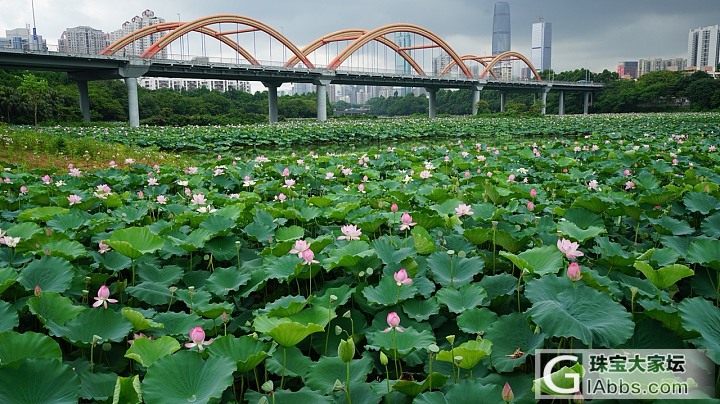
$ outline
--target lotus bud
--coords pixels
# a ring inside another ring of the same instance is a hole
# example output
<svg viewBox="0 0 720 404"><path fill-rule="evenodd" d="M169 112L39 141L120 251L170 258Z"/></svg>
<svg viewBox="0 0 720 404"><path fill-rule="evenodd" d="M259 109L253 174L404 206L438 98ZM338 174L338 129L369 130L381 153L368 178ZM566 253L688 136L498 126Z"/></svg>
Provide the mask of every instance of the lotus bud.
<svg viewBox="0 0 720 404"><path fill-rule="evenodd" d="M274 386L272 380L268 380L261 385L261 389L266 392L272 392L274 388Z"/></svg>
<svg viewBox="0 0 720 404"><path fill-rule="evenodd" d="M338 355L342 361L346 363L350 362L353 358L355 354L355 345L352 336L346 340L341 340L338 347Z"/></svg>
<svg viewBox="0 0 720 404"><path fill-rule="evenodd" d="M42 290L39 285L35 285L34 291L34 295L37 297L41 296Z"/></svg>
<svg viewBox="0 0 720 404"><path fill-rule="evenodd" d="M509 383L506 382L502 390L502 394L501 396L503 400L505 403L509 403L514 400L514 394L509 384Z"/></svg>
<svg viewBox="0 0 720 404"><path fill-rule="evenodd" d="M389 362L389 360L386 354L385 353L381 351L380 354L380 361L383 366L387 366Z"/></svg>

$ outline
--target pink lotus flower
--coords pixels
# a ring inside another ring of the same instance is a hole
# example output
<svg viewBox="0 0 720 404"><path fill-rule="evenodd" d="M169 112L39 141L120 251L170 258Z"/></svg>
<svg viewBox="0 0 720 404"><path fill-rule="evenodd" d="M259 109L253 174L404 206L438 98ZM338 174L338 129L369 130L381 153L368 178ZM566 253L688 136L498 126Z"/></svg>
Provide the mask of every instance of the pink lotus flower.
<svg viewBox="0 0 720 404"><path fill-rule="evenodd" d="M513 174L510 174L508 177L507 182L514 182L516 178L517 177Z"/></svg>
<svg viewBox="0 0 720 404"><path fill-rule="evenodd" d="M158 185L158 181L157 178L151 177L149 178L148 179L148 185L151 186L156 186Z"/></svg>
<svg viewBox="0 0 720 404"><path fill-rule="evenodd" d="M537 193L536 189L532 188L530 191L530 196L531 198L535 198L537 195Z"/></svg>
<svg viewBox="0 0 720 404"><path fill-rule="evenodd" d="M474 214L472 210L471 206L468 205L463 203L459 205L459 206L455 208L455 211L458 217L466 216L470 216Z"/></svg>
<svg viewBox="0 0 720 404"><path fill-rule="evenodd" d="M502 390L501 396L503 400L505 403L509 403L514 400L514 394L508 382L506 382Z"/></svg>
<svg viewBox="0 0 720 404"><path fill-rule="evenodd" d="M0 241L0 244L3 244L9 247L13 248L17 246L21 240L21 238L19 237L15 237L4 235Z"/></svg>
<svg viewBox="0 0 720 404"><path fill-rule="evenodd" d="M636 187L635 183L631 181L627 181L625 184L625 190L635 189L634 188Z"/></svg>
<svg viewBox="0 0 720 404"><path fill-rule="evenodd" d="M190 167L187 169L187 173L192 175L193 174L197 174L198 172L198 168L196 167Z"/></svg>
<svg viewBox="0 0 720 404"><path fill-rule="evenodd" d="M534 203L532 201L528 201L527 204L527 209L530 211L534 211L535 207Z"/></svg>
<svg viewBox="0 0 720 404"><path fill-rule="evenodd" d="M307 250L311 248L310 247L311 243L309 243L304 240L296 240L294 246L289 252L289 254L296 254L299 258L303 258L302 253Z"/></svg>
<svg viewBox="0 0 720 404"><path fill-rule="evenodd" d="M287 167L283 169L285 170L283 170L281 175L284 177L286 177L290 175L290 172L288 168Z"/></svg>
<svg viewBox="0 0 720 404"><path fill-rule="evenodd" d="M82 200L82 196L81 198L80 196L75 194L72 194L67 197L69 204L69 206L71 206L75 204L80 204Z"/></svg>
<svg viewBox="0 0 720 404"><path fill-rule="evenodd" d="M185 343L185 347L191 349L196 346L197 346L200 351L204 350L204 346L212 344L212 339L205 342L205 332L203 328L199 326L197 326L190 330L189 335L192 342Z"/></svg>
<svg viewBox="0 0 720 404"><path fill-rule="evenodd" d="M419 177L422 179L427 179L431 177L432 177L432 173L428 170L424 170L419 173Z"/></svg>
<svg viewBox="0 0 720 404"><path fill-rule="evenodd" d="M400 231L412 229L410 228L414 226L418 223L412 222L412 216L406 212L404 212L401 217L401 220Z"/></svg>
<svg viewBox="0 0 720 404"><path fill-rule="evenodd" d="M576 262L572 262L567 269L567 276L574 282L579 280L582 278L581 269L580 265Z"/></svg>
<svg viewBox="0 0 720 404"><path fill-rule="evenodd" d="M360 193L365 193L365 185L362 183L360 183L357 188Z"/></svg>
<svg viewBox="0 0 720 404"><path fill-rule="evenodd" d="M578 257L584 256L584 252L578 251L579 245L577 242L572 242L566 239L558 239L557 244L558 249L564 254L565 254L568 259L572 260Z"/></svg>
<svg viewBox="0 0 720 404"><path fill-rule="evenodd" d="M300 254L303 260L302 265L307 265L311 264L318 263L320 262L314 259L314 252L310 249L309 248L305 250Z"/></svg>
<svg viewBox="0 0 720 404"><path fill-rule="evenodd" d="M144 192L142 191L138 191L137 194L138 198L140 199L144 199Z"/></svg>
<svg viewBox="0 0 720 404"><path fill-rule="evenodd" d="M623 173L625 176L629 176L631 175L631 171L629 169L625 169L623 172Z"/></svg>
<svg viewBox="0 0 720 404"><path fill-rule="evenodd" d="M49 175L45 174L41 179L45 185L48 185L52 183L52 179Z"/></svg>
<svg viewBox="0 0 720 404"><path fill-rule="evenodd" d="M398 286L405 285L411 285L413 281L412 278L408 277L408 275L406 269L402 268L397 272L395 272L393 276Z"/></svg>
<svg viewBox="0 0 720 404"><path fill-rule="evenodd" d="M588 189L593 190L598 190L599 192L598 184L597 180L590 180L592 181L588 182Z"/></svg>
<svg viewBox="0 0 720 404"><path fill-rule="evenodd" d="M387 316L387 323L389 327L383 330L383 332L388 332L393 329L395 329L400 332L404 332L404 328L400 327L399 325L401 320L396 312L390 312Z"/></svg>
<svg viewBox="0 0 720 404"><path fill-rule="evenodd" d="M325 178L329 180L334 178L335 176L336 175L332 172L327 172L325 176Z"/></svg>
<svg viewBox="0 0 720 404"><path fill-rule="evenodd" d="M93 299L97 301L93 305L93 307L98 307L102 305L106 309L108 308L107 303L118 303L117 299L113 299L109 298L110 294L109 288L105 285L102 285L99 289L95 298Z"/></svg>
<svg viewBox="0 0 720 404"><path fill-rule="evenodd" d="M293 179L289 178L284 181L284 185L281 187L284 187L290 189L294 188L294 186L296 183L297 182Z"/></svg>
<svg viewBox="0 0 720 404"><path fill-rule="evenodd" d="M165 205L167 202L167 198L163 195L158 195L156 198L156 202L159 204Z"/></svg>
<svg viewBox="0 0 720 404"><path fill-rule="evenodd" d="M97 251L101 254L103 254L110 251L111 249L109 245L104 243L101 240L98 244L99 250Z"/></svg>
<svg viewBox="0 0 720 404"><path fill-rule="evenodd" d="M191 205L203 205L207 204L207 201L204 195L202 194L194 194L192 197Z"/></svg>
<svg viewBox="0 0 720 404"><path fill-rule="evenodd" d="M275 199L281 202L284 202L286 199L287 198L285 194L283 193L281 193L275 197Z"/></svg>
<svg viewBox="0 0 720 404"><path fill-rule="evenodd" d="M393 203L391 206L391 212L393 212L393 213L398 211L398 207L397 203Z"/></svg>
<svg viewBox="0 0 720 404"><path fill-rule="evenodd" d="M348 225L341 226L341 232L344 234L336 239L340 240L359 240L362 233L361 230L356 227L356 225L350 224Z"/></svg>
<svg viewBox="0 0 720 404"><path fill-rule="evenodd" d="M70 168L68 175L72 177L82 177L82 171L77 168Z"/></svg>

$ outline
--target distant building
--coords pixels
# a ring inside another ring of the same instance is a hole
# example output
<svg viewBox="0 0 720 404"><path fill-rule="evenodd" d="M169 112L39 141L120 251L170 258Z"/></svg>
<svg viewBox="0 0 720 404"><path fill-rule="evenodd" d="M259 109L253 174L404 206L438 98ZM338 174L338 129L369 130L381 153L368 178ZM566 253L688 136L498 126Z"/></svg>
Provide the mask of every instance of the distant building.
<svg viewBox="0 0 720 404"><path fill-rule="evenodd" d="M164 23L166 20L160 17L156 17L152 10L146 9L140 16L136 16L122 24L120 29L109 33L109 42L111 43L139 29L158 24ZM122 56L138 56L141 54L154 43L164 36L165 32L157 32L134 41L115 54ZM155 58L164 59L168 59L168 50L165 48L156 54Z"/></svg>
<svg viewBox="0 0 720 404"><path fill-rule="evenodd" d="M620 62L617 68L617 72L620 78L630 79L634 79L638 78L638 61L626 61L624 62Z"/></svg>
<svg viewBox="0 0 720 404"><path fill-rule="evenodd" d="M531 62L537 71L546 71L551 69L551 53L552 31L552 23L541 21L532 24L532 37Z"/></svg>
<svg viewBox="0 0 720 404"><path fill-rule="evenodd" d="M449 54L442 50L441 54L433 59L433 75L438 76L447 66L453 62L453 61ZM452 69L456 71L456 68Z"/></svg>
<svg viewBox="0 0 720 404"><path fill-rule="evenodd" d="M677 57L679 58L657 58L639 59L638 64L638 78L650 72L667 70L672 71L682 71L687 69L687 58Z"/></svg>
<svg viewBox="0 0 720 404"><path fill-rule="evenodd" d="M68 28L63 33L61 37L58 41L58 51L73 54L87 54L91 55L98 54L109 44L107 40L107 35L101 31L88 26L80 26L72 28Z"/></svg>
<svg viewBox="0 0 720 404"><path fill-rule="evenodd" d="M715 71L719 62L720 50L720 25L695 28L689 31L688 40L688 44L687 65L688 69L696 70Z"/></svg>
<svg viewBox="0 0 720 404"><path fill-rule="evenodd" d="M5 48L22 50L41 51L47 51L48 49L46 41L42 36L38 35L33 36L32 30L29 25L25 28L18 28L10 30L6 30L6 35L4 38L0 38L0 48Z"/></svg>
<svg viewBox="0 0 720 404"><path fill-rule="evenodd" d="M396 54L395 59L395 72L399 74L403 74L408 75L412 73L411 67L407 60L398 54ZM412 43L411 36L409 32L399 32L395 34L395 41L397 45L401 48L411 47ZM407 94L412 90L408 87L403 87L400 91L400 96ZM411 51L406 51L412 56Z"/></svg>
<svg viewBox="0 0 720 404"><path fill-rule="evenodd" d="M511 50L511 35L510 12L510 7L508 2L496 2L494 6L492 41L492 55L496 55Z"/></svg>

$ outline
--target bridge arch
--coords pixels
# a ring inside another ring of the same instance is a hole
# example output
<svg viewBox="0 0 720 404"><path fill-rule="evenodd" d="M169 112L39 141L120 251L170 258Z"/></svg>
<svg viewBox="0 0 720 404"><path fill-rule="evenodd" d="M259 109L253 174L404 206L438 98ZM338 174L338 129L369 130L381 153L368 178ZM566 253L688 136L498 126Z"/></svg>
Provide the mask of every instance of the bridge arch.
<svg viewBox="0 0 720 404"><path fill-rule="evenodd" d="M489 63L485 67L484 71L480 74L480 78L484 78L487 73L490 72L494 65L503 60L520 60L524 62L531 70L534 76L538 81L542 81L541 77L530 61L523 55L517 52L513 51L508 51L499 54L491 59Z"/></svg>
<svg viewBox="0 0 720 404"><path fill-rule="evenodd" d="M325 45L334 42L349 40L356 40L368 32L368 30L358 29L345 29L322 36L304 47L301 51L307 58L313 52ZM422 73L422 69L419 65L408 53L403 51L395 42L383 36L380 36L372 39L391 49L406 60L413 69ZM285 67L293 67L301 61L297 56L293 56L285 63Z"/></svg>
<svg viewBox="0 0 720 404"><path fill-rule="evenodd" d="M481 56L471 55L462 55L460 58L461 60L466 61L470 60L475 61L481 64L485 68L488 64L487 60L493 58L490 56ZM444 75L448 72L454 67L457 66L457 62L453 60L445 66L439 73L440 77ZM490 70L490 74L495 78L497 77L494 71Z"/></svg>
<svg viewBox="0 0 720 404"><path fill-rule="evenodd" d="M103 55L112 55L118 52L135 41L144 37L160 32L172 31L185 24L181 22L165 22L167 23L155 24L139 29L120 38L104 49L100 54ZM233 40L214 30L208 27L199 27L194 31L210 36L219 40L243 56L251 65L260 65L253 55Z"/></svg>
<svg viewBox="0 0 720 404"><path fill-rule="evenodd" d="M333 59L328 66L328 69L335 70L349 57L355 52L370 41L375 40L388 34L400 32L408 32L420 35L433 42L448 54L460 67L463 72L468 78L472 78L472 74L456 52L441 38L432 32L420 26L412 24L403 24L391 24L379 27L373 30L368 31L361 35L350 44ZM395 46L396 51L402 55L408 55L402 57L406 60L413 59L403 49L396 45ZM411 64L418 74L425 75L419 65L413 60Z"/></svg>

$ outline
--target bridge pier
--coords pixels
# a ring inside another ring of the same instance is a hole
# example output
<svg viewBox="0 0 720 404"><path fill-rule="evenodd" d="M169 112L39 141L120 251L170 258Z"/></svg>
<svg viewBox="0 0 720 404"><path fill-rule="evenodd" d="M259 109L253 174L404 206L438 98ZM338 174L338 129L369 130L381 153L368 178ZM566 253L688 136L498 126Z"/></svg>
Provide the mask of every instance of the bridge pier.
<svg viewBox="0 0 720 404"><path fill-rule="evenodd" d="M317 104L317 120L324 123L327 119L327 87L332 81L328 79L320 79L315 81L316 88Z"/></svg>
<svg viewBox="0 0 720 404"><path fill-rule="evenodd" d="M428 95L429 105L429 118L432 119L436 117L437 111L437 89L435 88L426 88Z"/></svg>
<svg viewBox="0 0 720 404"><path fill-rule="evenodd" d="M500 94L500 112L505 112L506 97L506 93L501 91Z"/></svg>
<svg viewBox="0 0 720 404"><path fill-rule="evenodd" d="M128 102L129 124L130 127L139 127L139 110L137 82L137 78L133 77L124 78L128 92Z"/></svg>
<svg viewBox="0 0 720 404"><path fill-rule="evenodd" d="M477 85L473 88L472 93L472 115L477 115L478 113L478 104L480 100L480 91L482 90L483 86L481 85Z"/></svg>
<svg viewBox="0 0 720 404"><path fill-rule="evenodd" d="M559 115L563 115L565 114L564 105L564 91L560 91L559 94L559 102L558 111Z"/></svg>
<svg viewBox="0 0 720 404"><path fill-rule="evenodd" d="M76 82L79 92L79 99L80 107L82 114L84 122L91 122L90 109L89 97L88 86L88 82L85 80L80 80Z"/></svg>
<svg viewBox="0 0 720 404"><path fill-rule="evenodd" d="M586 115L588 114L589 110L589 102L590 92L585 92L584 95L583 110L583 114Z"/></svg>
<svg viewBox="0 0 720 404"><path fill-rule="evenodd" d="M547 95L550 90L550 87L544 87L542 93L542 104L541 115L545 115L546 114L547 100Z"/></svg>
<svg viewBox="0 0 720 404"><path fill-rule="evenodd" d="M277 91L279 84L272 82L262 82L267 87L268 91L268 109L269 123L273 124L278 122L278 98Z"/></svg>

